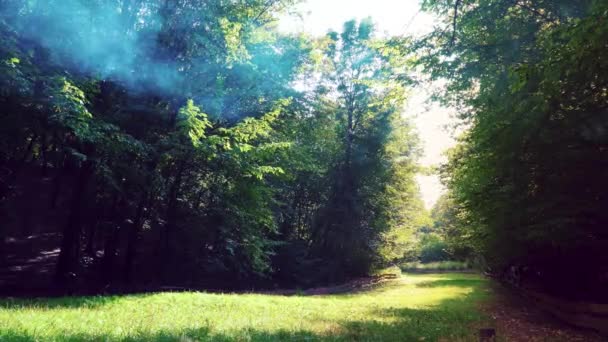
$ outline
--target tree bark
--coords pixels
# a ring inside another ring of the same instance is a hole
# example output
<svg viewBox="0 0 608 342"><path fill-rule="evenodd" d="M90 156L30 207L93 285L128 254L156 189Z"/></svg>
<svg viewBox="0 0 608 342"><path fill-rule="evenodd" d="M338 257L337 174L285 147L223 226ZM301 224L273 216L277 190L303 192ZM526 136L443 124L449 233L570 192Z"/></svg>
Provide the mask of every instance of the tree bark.
<svg viewBox="0 0 608 342"><path fill-rule="evenodd" d="M50 208L54 210L57 206L58 199L61 192L61 188L63 184L64 177L64 173L67 171L65 166L64 160L61 160L61 158L58 158L57 165L55 166L56 174L53 187L53 191L51 195L50 202ZM62 157L65 158L65 156Z"/></svg>
<svg viewBox="0 0 608 342"><path fill-rule="evenodd" d="M140 231L144 221L144 212L145 206L148 200L148 195L144 194L139 204L133 221L130 227L127 243L125 258L124 281L127 285L132 283L132 274L135 256L136 254L137 241L139 236L139 231Z"/></svg>
<svg viewBox="0 0 608 342"><path fill-rule="evenodd" d="M101 216L100 214L96 214L95 217L90 224L88 234L86 238L87 241L85 249L85 254L91 257L95 255L95 242L97 235L98 227Z"/></svg>
<svg viewBox="0 0 608 342"><path fill-rule="evenodd" d="M162 272L161 277L163 278L167 276L170 265L170 242L171 234L177 226L178 208L178 200L182 179L186 164L186 161L184 157L179 165L177 173L169 191L167 207L167 221L164 227L161 231L161 251L160 255L162 268ZM162 236L162 232L164 232L164 236Z"/></svg>
<svg viewBox="0 0 608 342"><path fill-rule="evenodd" d="M41 138L41 148L42 164L41 171L42 177L47 177L48 173L48 150L47 152L48 147L48 143L46 134L43 134Z"/></svg>
<svg viewBox="0 0 608 342"><path fill-rule="evenodd" d="M174 229L176 225L177 215L177 207L179 194L183 175L185 169L186 163L185 159L180 162L180 164L175 179L171 187L169 192L169 196L167 208L167 222L165 232L166 230L164 245L165 243L165 251L167 251L169 243L169 238L170 232Z"/></svg>
<svg viewBox="0 0 608 342"><path fill-rule="evenodd" d="M56 268L55 279L57 287L62 290L68 290L76 275L78 261L80 249L80 228L82 216L82 208L88 182L93 173L93 162L88 160L83 162L75 182L68 219L62 235L61 248Z"/></svg>
<svg viewBox="0 0 608 342"><path fill-rule="evenodd" d="M118 244L120 229L121 229L120 225L114 225L111 229L107 234L106 240L104 244L104 255L102 263L103 277L104 282L106 285L111 283L114 279L114 270L116 254Z"/></svg>

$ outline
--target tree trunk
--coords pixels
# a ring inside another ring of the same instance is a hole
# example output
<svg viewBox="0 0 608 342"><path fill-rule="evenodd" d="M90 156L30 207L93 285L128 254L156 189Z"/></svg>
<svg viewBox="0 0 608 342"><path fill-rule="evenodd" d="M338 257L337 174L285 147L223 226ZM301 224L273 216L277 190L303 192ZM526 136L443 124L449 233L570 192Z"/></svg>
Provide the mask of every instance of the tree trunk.
<svg viewBox="0 0 608 342"><path fill-rule="evenodd" d="M95 242L99 223L100 219L100 215L96 215L95 219L91 222L89 229L86 246L85 249L85 254L91 257L95 255Z"/></svg>
<svg viewBox="0 0 608 342"><path fill-rule="evenodd" d="M146 203L148 200L148 195L144 194L138 206L133 222L130 226L125 256L124 282L129 285L132 281L132 273L136 251L137 241L139 236L139 232L144 221L144 211Z"/></svg>
<svg viewBox="0 0 608 342"><path fill-rule="evenodd" d="M47 177L48 173L48 153L47 149L48 149L47 143L48 143L46 134L43 134L41 138L41 146L42 164L41 171L42 177Z"/></svg>
<svg viewBox="0 0 608 342"><path fill-rule="evenodd" d="M175 179L171 187L168 195L167 212L167 222L164 227L164 234L161 238L162 253L160 253L163 268L162 277L166 277L168 268L171 264L171 261L169 257L170 245L170 240L171 234L175 229L177 225L178 211L178 200L183 175L186 163L185 158L180 162Z"/></svg>
<svg viewBox="0 0 608 342"><path fill-rule="evenodd" d="M63 231L61 245L61 249L56 268L55 278L58 288L62 290L68 290L76 275L76 271L80 249L80 227L82 215L82 209L88 181L93 173L93 162L88 160L83 162L76 180L72 196L70 211L67 223Z"/></svg>
<svg viewBox="0 0 608 342"><path fill-rule="evenodd" d="M21 159L20 165L21 163L21 165L26 163L27 159L29 156L33 147L33 146L38 138L38 135L34 133Z"/></svg>
<svg viewBox="0 0 608 342"><path fill-rule="evenodd" d="M56 170L56 174L54 182L53 189L50 199L50 208L54 210L57 206L58 199L61 192L61 188L63 184L64 174L67 170L64 166L64 160L60 160L59 157L57 164L55 168Z"/></svg>
<svg viewBox="0 0 608 342"><path fill-rule="evenodd" d="M353 114L352 110L348 110L348 117L346 137L346 147L345 160L345 164L347 168L350 168L351 163L352 159L353 139L354 131Z"/></svg>
<svg viewBox="0 0 608 342"><path fill-rule="evenodd" d="M174 229L176 225L177 215L177 207L179 194L183 175L185 168L186 162L184 158L180 163L177 174L169 192L169 196L167 208L167 219L165 239L165 248L168 248L169 240L169 236L170 232Z"/></svg>
<svg viewBox="0 0 608 342"><path fill-rule="evenodd" d="M104 255L102 263L103 277L104 282L106 285L111 283L114 279L114 270L116 253L118 245L119 236L120 230L120 225L114 225L111 229L107 234L106 240L104 244Z"/></svg>

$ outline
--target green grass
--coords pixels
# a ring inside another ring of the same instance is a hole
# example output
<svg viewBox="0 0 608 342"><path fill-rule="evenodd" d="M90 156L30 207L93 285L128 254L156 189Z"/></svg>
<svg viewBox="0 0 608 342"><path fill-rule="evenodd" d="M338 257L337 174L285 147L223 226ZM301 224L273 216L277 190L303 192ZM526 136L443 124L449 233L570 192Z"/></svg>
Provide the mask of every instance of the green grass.
<svg viewBox="0 0 608 342"><path fill-rule="evenodd" d="M443 261L439 262L424 263L416 262L410 262L401 264L401 268L404 272L427 271L458 271L467 270L471 269L470 265L466 262L454 261Z"/></svg>
<svg viewBox="0 0 608 342"><path fill-rule="evenodd" d="M441 338L451 341L475 341L475 324L484 318L477 310L477 303L488 296L488 282L479 276L470 274L441 274L437 275L406 275L370 291L348 294L320 296L285 296L249 294L163 293L121 296L18 300L6 299L0 301L0 341L250 341L305 341L316 340L341 341L435 341Z"/></svg>

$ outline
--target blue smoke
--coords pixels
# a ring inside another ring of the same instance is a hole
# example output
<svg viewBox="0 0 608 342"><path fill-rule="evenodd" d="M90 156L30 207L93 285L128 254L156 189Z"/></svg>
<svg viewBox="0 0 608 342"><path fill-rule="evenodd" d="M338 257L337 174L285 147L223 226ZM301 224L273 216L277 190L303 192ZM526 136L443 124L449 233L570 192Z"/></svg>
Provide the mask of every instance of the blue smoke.
<svg viewBox="0 0 608 342"><path fill-rule="evenodd" d="M159 15L159 8L152 7L155 2L147 2L139 0L41 0L13 1L20 6L6 6L0 9L2 17L12 22L22 37L33 40L51 51L51 58L58 65L90 74L101 79L116 81L133 90L149 90L153 89L164 92L173 92L178 87L181 79L178 66L173 60L157 58L157 36L162 27L162 21Z"/></svg>
<svg viewBox="0 0 608 342"><path fill-rule="evenodd" d="M24 38L34 41L48 50L53 64L66 71L118 83L130 91L171 97L174 105L190 97L212 116L234 121L245 116L254 116L263 111L260 107L272 108L273 101L288 96L288 84L304 59L299 41L289 39L255 43L243 42L248 52L246 59L229 62L222 30L216 13L223 17L228 10L217 6L234 6L233 2L193 0L0 0L0 22L5 21Z"/></svg>

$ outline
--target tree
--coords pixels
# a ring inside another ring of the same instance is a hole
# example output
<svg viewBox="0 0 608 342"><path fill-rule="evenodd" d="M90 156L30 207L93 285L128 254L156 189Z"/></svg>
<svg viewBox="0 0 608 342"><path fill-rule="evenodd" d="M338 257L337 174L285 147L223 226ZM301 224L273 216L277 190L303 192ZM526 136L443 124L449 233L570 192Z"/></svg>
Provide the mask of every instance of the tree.
<svg viewBox="0 0 608 342"><path fill-rule="evenodd" d="M543 274L537 281L550 291L600 293L605 262L605 211L606 200L601 190L605 183L605 137L603 128L606 110L604 88L605 63L601 60L605 47L600 36L606 33L606 5L599 1L540 1L532 3L521 1L426 1L427 8L443 15L453 29L445 32L438 30L419 42L420 48L429 53L420 60L434 78L446 78L450 81L444 99L462 108L461 117L469 127L443 169L443 175L459 213L470 247L487 258L491 267L498 272L512 265L524 265Z"/></svg>
<svg viewBox="0 0 608 342"><path fill-rule="evenodd" d="M403 202L398 201L399 191L406 191L411 185L416 153L415 139L408 125L398 115L403 103L407 69L406 62L397 58L390 45L385 45L373 38L373 25L370 19L359 23L352 21L346 22L342 33L330 32L325 41L325 67L323 80L319 90L331 97L335 97L337 129L341 147L331 171L332 184L327 205L321 212L313 236L318 255L332 262L326 265L330 277L335 280L345 276L365 274L379 259L378 252L383 240L383 233L393 228L403 229L402 220L389 214L392 209L403 210Z"/></svg>
<svg viewBox="0 0 608 342"><path fill-rule="evenodd" d="M270 286L274 281L297 287L345 279L398 259L407 245L420 201L413 177L419 152L412 124L400 116L410 64L399 41L374 38L371 21L346 23L343 34L333 33L323 39L278 34L273 23L278 13L292 1L249 0L245 1L155 0L106 1L38 1L0 0L0 132L1 205L8 224L2 234L61 240L55 278L58 291L85 289L93 291L167 283L200 287ZM293 84L306 78L317 79L319 87L298 91Z"/></svg>

